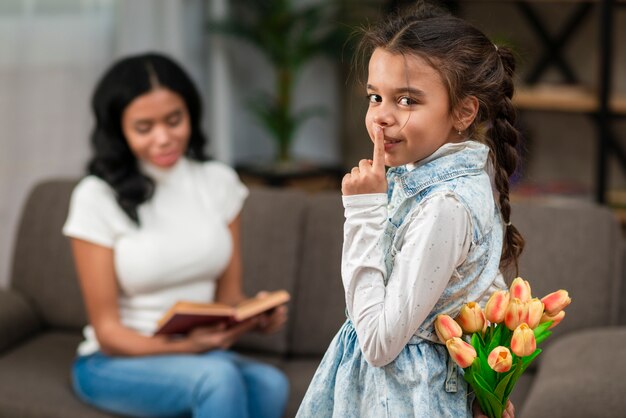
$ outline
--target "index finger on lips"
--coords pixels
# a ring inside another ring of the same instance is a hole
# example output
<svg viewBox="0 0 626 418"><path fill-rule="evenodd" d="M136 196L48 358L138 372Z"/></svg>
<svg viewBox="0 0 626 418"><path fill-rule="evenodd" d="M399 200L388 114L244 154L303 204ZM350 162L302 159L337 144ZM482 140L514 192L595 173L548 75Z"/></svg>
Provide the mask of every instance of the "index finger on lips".
<svg viewBox="0 0 626 418"><path fill-rule="evenodd" d="M374 125L374 142L373 161L372 166L376 169L384 169L384 159L385 155L384 142L384 133L383 128L379 125Z"/></svg>

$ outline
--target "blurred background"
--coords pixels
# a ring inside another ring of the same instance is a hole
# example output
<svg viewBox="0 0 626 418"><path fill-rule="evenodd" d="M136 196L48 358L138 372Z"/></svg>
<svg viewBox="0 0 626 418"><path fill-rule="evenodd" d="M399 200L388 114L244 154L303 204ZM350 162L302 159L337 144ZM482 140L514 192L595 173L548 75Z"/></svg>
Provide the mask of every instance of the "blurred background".
<svg viewBox="0 0 626 418"><path fill-rule="evenodd" d="M19 214L28 190L40 180L51 178L77 178L84 175L92 121L90 99L93 87L106 67L123 55L156 50L176 58L188 71L204 95L204 125L210 140L210 155L237 168L245 182L279 187L301 187L311 192L338 188L342 173L372 152L363 124L366 107L363 80L351 66L351 44L353 28L381 18L411 1L241 0L1 0L0 13L0 288L7 285L12 245ZM522 164L514 179L515 199L554 199L567 204L580 201L610 204L619 216L626 205L626 153L626 68L626 6L624 1L466 1L441 1L442 6L478 25L499 45L509 45L518 53L519 126L523 133Z"/></svg>

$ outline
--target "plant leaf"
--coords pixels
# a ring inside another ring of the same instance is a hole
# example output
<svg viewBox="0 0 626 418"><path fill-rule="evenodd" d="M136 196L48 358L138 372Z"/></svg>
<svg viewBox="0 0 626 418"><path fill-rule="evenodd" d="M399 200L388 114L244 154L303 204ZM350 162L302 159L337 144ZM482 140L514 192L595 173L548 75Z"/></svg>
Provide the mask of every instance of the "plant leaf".
<svg viewBox="0 0 626 418"><path fill-rule="evenodd" d="M513 369L506 373L495 388L494 395L504 404L506 400L504 396L507 387L515 371L515 369Z"/></svg>
<svg viewBox="0 0 626 418"><path fill-rule="evenodd" d="M502 328L506 328L505 326L501 325L496 325L493 330L486 352L487 350L487 355L496 347L501 345L500 342L502 334Z"/></svg>
<svg viewBox="0 0 626 418"><path fill-rule="evenodd" d="M504 392L504 396L503 399L508 399L517 381L521 375L523 371L523 364L522 359L518 357L516 360L514 369L512 373L506 388Z"/></svg>
<svg viewBox="0 0 626 418"><path fill-rule="evenodd" d="M479 375L475 374L474 376L476 385L474 389L478 398L480 395L484 400L484 404L489 406L482 412L488 413L492 414L487 416L501 417L502 413L502 405L500 400L486 387L486 383L483 378ZM481 407L483 406L481 403Z"/></svg>
<svg viewBox="0 0 626 418"><path fill-rule="evenodd" d="M526 369L531 363L542 351L539 347L532 354L523 358L522 359L522 374Z"/></svg>

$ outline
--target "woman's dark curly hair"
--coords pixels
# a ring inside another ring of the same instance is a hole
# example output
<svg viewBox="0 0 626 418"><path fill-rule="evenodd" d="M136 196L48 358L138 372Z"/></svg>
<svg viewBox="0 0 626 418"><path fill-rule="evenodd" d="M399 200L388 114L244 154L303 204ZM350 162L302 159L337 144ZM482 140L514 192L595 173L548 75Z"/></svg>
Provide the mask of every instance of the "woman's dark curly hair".
<svg viewBox="0 0 626 418"><path fill-rule="evenodd" d="M88 165L88 172L104 180L114 189L118 203L125 213L139 225L138 206L152 197L155 185L153 180L140 171L136 158L129 147L122 128L122 115L127 106L136 98L158 88L165 88L179 95L185 103L190 119L191 132L186 153L187 158L203 162L208 159L204 150L206 139L200 127L202 112L202 105L198 91L191 79L180 66L168 57L153 52L124 58L114 64L104 75L96 86L92 99L92 108L95 118L95 126L90 137L94 153Z"/></svg>

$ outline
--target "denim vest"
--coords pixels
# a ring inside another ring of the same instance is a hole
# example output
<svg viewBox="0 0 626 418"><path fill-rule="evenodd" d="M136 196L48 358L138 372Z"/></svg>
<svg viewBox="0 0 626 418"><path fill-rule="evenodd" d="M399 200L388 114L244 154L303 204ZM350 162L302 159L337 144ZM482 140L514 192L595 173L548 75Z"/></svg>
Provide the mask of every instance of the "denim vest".
<svg viewBox="0 0 626 418"><path fill-rule="evenodd" d="M439 299L412 339L420 338L439 343L434 330L434 321L437 315L442 314L456 316L464 303L480 300L495 280L498 274L504 234L503 224L499 208L495 201L491 180L487 170L489 147L480 143L470 140L460 144L443 145L456 148L410 171L404 166L393 168L387 171L388 187L389 216L381 244L384 251L386 268L385 285L390 276L396 254L401 251L407 227L419 212L419 206L427 197L437 193L452 193L467 210L470 217L472 236L472 241L466 258L457 268Z"/></svg>

